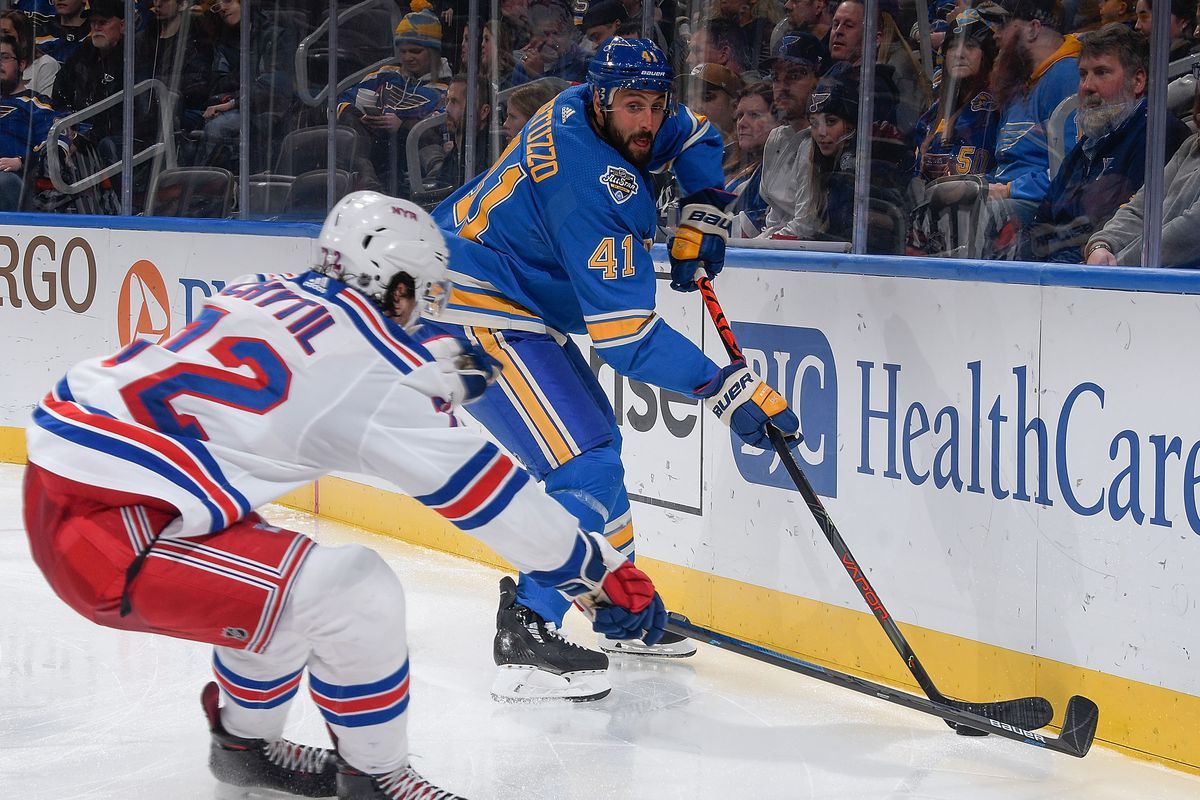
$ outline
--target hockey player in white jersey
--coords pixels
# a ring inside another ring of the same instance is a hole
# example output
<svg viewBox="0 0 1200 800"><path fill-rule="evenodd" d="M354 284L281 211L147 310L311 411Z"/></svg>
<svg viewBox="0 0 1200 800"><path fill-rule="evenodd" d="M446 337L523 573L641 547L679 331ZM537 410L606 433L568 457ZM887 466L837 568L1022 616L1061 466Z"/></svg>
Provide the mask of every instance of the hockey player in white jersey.
<svg viewBox="0 0 1200 800"><path fill-rule="evenodd" d="M253 509L336 469L387 478L490 546L545 585L555 587L592 611L595 629L609 636L660 637L666 614L650 580L597 534L578 530L578 522L493 444L457 422L452 407L482 393L493 373L488 357L453 339L433 342L438 358L408 335L420 314L435 314L446 300L445 241L427 213L406 201L360 191L337 203L321 232L324 264L299 275L260 276L225 287L190 325L160 345L138 340L113 355L79 363L42 399L29 429L24 516L34 559L59 597L83 616L108 627L158 633L212 644L215 681L204 688L202 702L212 733L210 768L221 782L312 796L348 798L453 798L417 774L408 763L406 728L409 676L402 586L380 556L362 546L328 547L263 522ZM332 750L282 740L285 718L306 670L311 694L336 741ZM418 302L385 317L379 305L401 271L411 278Z"/></svg>

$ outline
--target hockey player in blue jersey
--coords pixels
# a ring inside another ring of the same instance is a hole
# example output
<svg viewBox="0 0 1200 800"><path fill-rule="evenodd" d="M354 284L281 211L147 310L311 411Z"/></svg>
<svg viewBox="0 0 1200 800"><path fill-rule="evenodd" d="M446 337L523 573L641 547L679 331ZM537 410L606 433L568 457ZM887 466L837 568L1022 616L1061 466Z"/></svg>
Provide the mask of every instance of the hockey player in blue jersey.
<svg viewBox="0 0 1200 800"><path fill-rule="evenodd" d="M587 84L567 89L535 114L488 172L461 188L434 211L435 220L449 233L452 293L441 321L484 349L504 366L498 381L467 409L545 484L546 490L590 530L601 530L622 553L634 555L633 530L621 459L621 437L612 408L582 355L566 334L589 334L598 352L618 373L702 399L745 440L763 447L768 423L791 435L798 433L799 422L782 397L740 362L721 368L655 313L655 275L649 251L657 220L651 173L670 168L682 191L682 223L671 244L672 288L693 291L698 268L715 275L722 267L731 217L723 210L733 196L722 189L722 137L705 119L671 100L673 72L663 52L649 40L613 38L606 42L590 64ZM568 603L558 592L544 591L523 575L519 584L503 579L494 654L499 670L492 692L497 699L597 699L609 693L606 655L571 644L557 633ZM696 650L686 639L668 635L658 645L600 640L604 651L685 657Z"/></svg>

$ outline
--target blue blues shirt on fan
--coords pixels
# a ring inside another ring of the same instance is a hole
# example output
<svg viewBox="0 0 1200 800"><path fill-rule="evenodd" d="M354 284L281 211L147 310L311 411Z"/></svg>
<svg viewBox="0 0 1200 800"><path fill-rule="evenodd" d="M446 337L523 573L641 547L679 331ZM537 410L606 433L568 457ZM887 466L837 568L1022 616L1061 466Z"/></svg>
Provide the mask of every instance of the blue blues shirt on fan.
<svg viewBox="0 0 1200 800"><path fill-rule="evenodd" d="M941 110L939 99L918 121L914 131L918 149L916 168L916 175L926 181L949 175L986 174L992 169L1001 114L998 105L990 92L984 89L970 98L948 123Z"/></svg>
<svg viewBox="0 0 1200 800"><path fill-rule="evenodd" d="M27 89L12 95L0 96L0 157L20 157L27 167L34 157L44 154L48 134L54 122L61 114L55 111L48 98ZM65 154L69 147L69 140L65 132L58 138L58 145Z"/></svg>

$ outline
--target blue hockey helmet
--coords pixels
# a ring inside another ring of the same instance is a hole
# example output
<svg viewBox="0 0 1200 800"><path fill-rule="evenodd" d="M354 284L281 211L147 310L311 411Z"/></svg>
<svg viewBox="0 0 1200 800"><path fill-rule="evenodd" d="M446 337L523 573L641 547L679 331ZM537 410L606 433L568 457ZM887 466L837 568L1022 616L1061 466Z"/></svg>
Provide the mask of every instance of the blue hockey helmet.
<svg viewBox="0 0 1200 800"><path fill-rule="evenodd" d="M635 89L664 93L666 97L667 114L672 113L674 109L672 85L674 78L674 72L665 54L655 43L648 39L612 37L603 44L590 63L588 73L588 83L603 108L609 108L618 89Z"/></svg>

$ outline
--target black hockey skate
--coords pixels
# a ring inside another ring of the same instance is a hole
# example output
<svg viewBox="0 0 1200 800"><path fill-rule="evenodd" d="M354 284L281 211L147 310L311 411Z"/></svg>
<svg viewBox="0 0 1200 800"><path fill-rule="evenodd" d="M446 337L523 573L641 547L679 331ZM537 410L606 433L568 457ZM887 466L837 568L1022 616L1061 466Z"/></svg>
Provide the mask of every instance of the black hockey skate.
<svg viewBox="0 0 1200 800"><path fill-rule="evenodd" d="M665 631L660 641L654 645L648 645L637 639L621 640L599 635L599 645L603 652L659 658L685 658L694 655L698 649L691 639L669 631Z"/></svg>
<svg viewBox="0 0 1200 800"><path fill-rule="evenodd" d="M500 581L500 600L494 644L494 660L499 669L492 690L492 697L498 701L523 702L562 700L581 702L600 699L608 695L612 689L607 676L608 658L602 653L582 647L562 637L554 625L541 618L536 612L516 602L517 586L510 576Z"/></svg>
<svg viewBox="0 0 1200 800"><path fill-rule="evenodd" d="M204 687L201 698L212 736L209 765L211 771L218 781L234 786L263 788L306 797L334 797L337 792L337 765L334 750L297 744L283 739L275 741L241 738L228 733L221 725L218 704L219 694L217 684L211 681Z"/></svg>
<svg viewBox="0 0 1200 800"><path fill-rule="evenodd" d="M441 789L424 778L409 765L386 774L374 775L362 773L341 760L337 780L337 800L466 800L460 796Z"/></svg>

